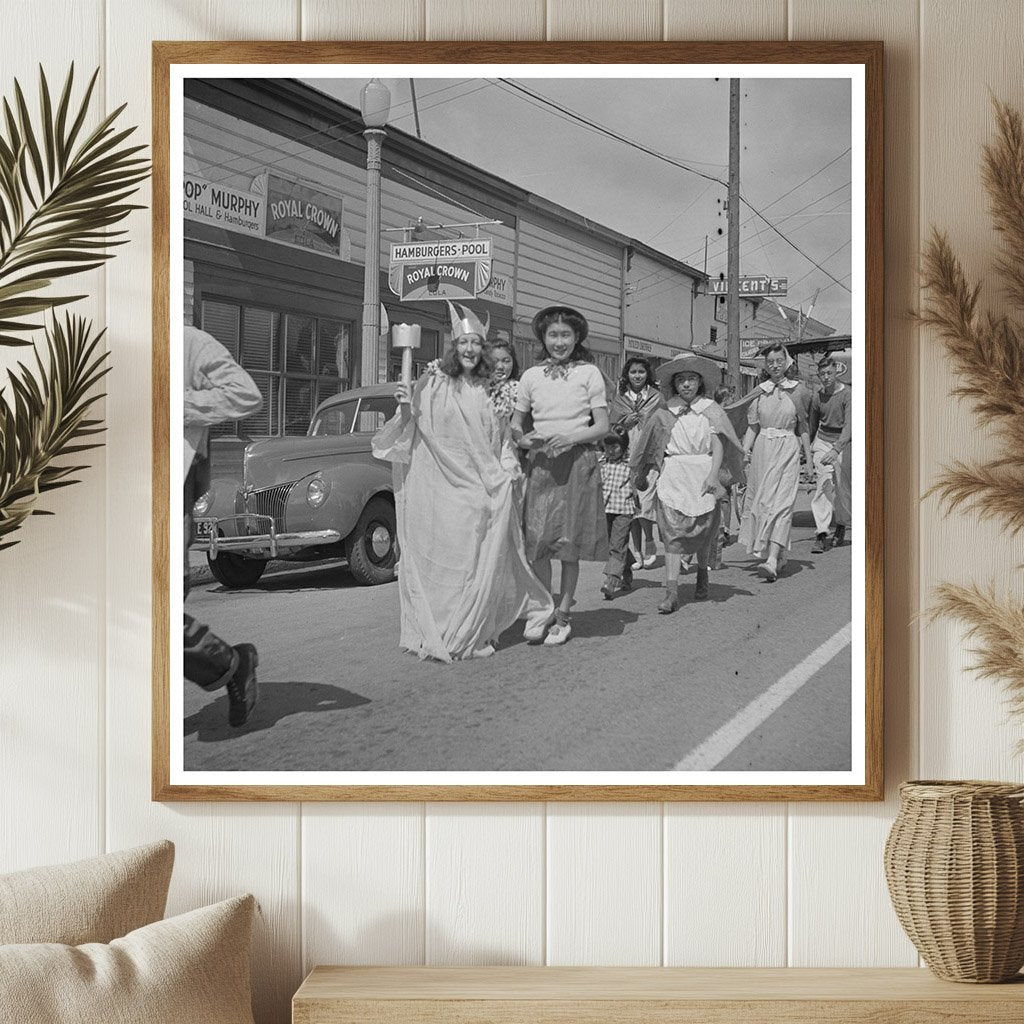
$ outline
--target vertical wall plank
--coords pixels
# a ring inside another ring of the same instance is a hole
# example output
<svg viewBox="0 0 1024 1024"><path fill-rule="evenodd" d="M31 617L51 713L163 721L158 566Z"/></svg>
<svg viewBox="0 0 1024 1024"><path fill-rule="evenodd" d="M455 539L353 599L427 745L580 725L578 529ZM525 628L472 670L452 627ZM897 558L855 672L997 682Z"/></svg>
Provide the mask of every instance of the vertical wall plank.
<svg viewBox="0 0 1024 1024"><path fill-rule="evenodd" d="M663 0L635 0L628 4L595 4L582 0L547 0L547 38L553 40L660 40L663 34Z"/></svg>
<svg viewBox="0 0 1024 1024"><path fill-rule="evenodd" d="M758 40L785 39L787 34L786 14L788 0L733 0L728 4L710 4L700 0L665 0L664 28L665 38L671 40Z"/></svg>
<svg viewBox="0 0 1024 1024"><path fill-rule="evenodd" d="M426 810L426 896L427 904L426 963L432 965L485 964L544 964L544 844L545 814L543 804L496 804L428 804Z"/></svg>
<svg viewBox="0 0 1024 1024"><path fill-rule="evenodd" d="M497 39L510 41L543 39L545 29L544 14L545 0L521 0L513 5L505 0L425 0L425 37L430 40L450 39L454 40Z"/></svg>
<svg viewBox="0 0 1024 1024"><path fill-rule="evenodd" d="M339 3L335 0L300 0L302 38L310 40L413 40L425 38L425 0L379 0L373 3Z"/></svg>
<svg viewBox="0 0 1024 1024"><path fill-rule="evenodd" d="M710 804L699 809L691 804L665 805L665 964L669 966L714 966L757 967L786 966L786 809L784 805L756 804Z"/></svg>
<svg viewBox="0 0 1024 1024"><path fill-rule="evenodd" d="M592 965L657 966L663 962L662 936L663 874L662 840L663 804L549 804L547 826L547 962L552 965Z"/></svg>
<svg viewBox="0 0 1024 1024"><path fill-rule="evenodd" d="M289 999L300 979L298 891L299 855L298 807L294 805L235 805L177 806L150 803L150 581L144 568L150 564L150 455L149 451L151 342L150 221L145 214L134 220L131 252L116 261L108 276L109 344L117 359L110 383L108 504L117 514L108 518L108 549L117 555L108 561L108 837L112 848L164 835L177 843L177 857L169 908L172 913L230 894L251 890L264 911L254 941L254 1006L259 1024L281 1024L289 1018ZM108 104L128 100L128 116L140 124L143 141L150 139L150 39L275 38L293 38L298 28L298 0L269 0L257 6L214 0L190 4L140 4L123 0L107 0Z"/></svg>
<svg viewBox="0 0 1024 1024"><path fill-rule="evenodd" d="M105 453L99 449L82 457L92 466L76 476L82 483L44 495L37 506L55 514L33 517L12 537L20 543L0 553L0 774L0 872L50 862L72 860L103 852L103 754L105 498ZM52 94L58 96L71 61L76 63L77 103L93 70L103 63L103 0L67 5L59 0L42 0L6 34L0 66L0 93L13 104L15 77L20 81L33 116L38 108L38 65L44 65ZM85 293L91 297L66 309L92 320L98 329L104 325L103 271L96 271L52 286L50 293ZM0 386L10 400L7 370L19 361L34 365L29 348L0 348ZM91 106L89 125L96 125L103 113L102 76ZM46 348L42 330L24 337Z"/></svg>
<svg viewBox="0 0 1024 1024"><path fill-rule="evenodd" d="M969 274L984 282L982 303L1005 309L998 280L990 268L998 246L980 179L981 146L994 138L994 119L988 91L1019 109L1024 108L1024 81L1021 76L1020 43L1024 35L1024 6L1012 0L989 0L981 5L964 0L926 0L922 5L921 228L942 227ZM1021 718L1011 719L999 683L979 679L966 669L972 659L964 650L962 629L955 623L942 622L924 629L921 651L921 679L929 681L921 696L922 772L926 777L1020 779L1024 777L1014 746L1022 736ZM1024 586L1018 567L1024 560L1024 537L1012 541L993 523L980 524L970 514L942 518L934 498L921 504L921 602L926 608L932 587L939 581L990 583L1020 602ZM972 416L967 405L946 397L953 382L939 340L928 331L922 332L920 470L922 490L932 483L941 466L958 459L969 462L992 448L990 433Z"/></svg>
<svg viewBox="0 0 1024 1024"><path fill-rule="evenodd" d="M897 923L887 894L882 868L882 847L897 808L897 784L916 773L917 671L916 613L917 533L913 515L917 491L916 452L917 412L913 388L902 383L917 379L917 333L906 312L916 305L918 252L917 189L918 17L916 0L790 0L790 20L793 39L884 39L886 46L885 116L886 260L885 378L886 540L885 700L887 801L882 805L790 806L790 961L793 966L915 966L916 953Z"/></svg>
<svg viewBox="0 0 1024 1024"><path fill-rule="evenodd" d="M303 974L317 964L418 965L425 961L424 862L424 809L422 804L304 804L302 819L302 876Z"/></svg>

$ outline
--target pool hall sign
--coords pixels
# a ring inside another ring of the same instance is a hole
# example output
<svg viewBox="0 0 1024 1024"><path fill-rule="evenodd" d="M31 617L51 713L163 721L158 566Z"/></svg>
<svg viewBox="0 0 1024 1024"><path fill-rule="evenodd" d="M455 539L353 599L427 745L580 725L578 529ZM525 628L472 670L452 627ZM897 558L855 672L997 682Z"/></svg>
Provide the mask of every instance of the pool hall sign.
<svg viewBox="0 0 1024 1024"><path fill-rule="evenodd" d="M392 292L404 301L463 299L474 298L487 287L491 279L492 259L492 244L490 238L475 238L391 244L389 282Z"/></svg>

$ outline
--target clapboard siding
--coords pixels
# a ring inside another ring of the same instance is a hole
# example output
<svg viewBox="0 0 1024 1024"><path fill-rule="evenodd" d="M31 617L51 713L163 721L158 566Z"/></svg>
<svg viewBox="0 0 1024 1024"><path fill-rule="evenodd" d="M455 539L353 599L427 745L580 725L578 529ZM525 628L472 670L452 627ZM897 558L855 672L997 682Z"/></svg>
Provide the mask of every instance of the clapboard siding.
<svg viewBox="0 0 1024 1024"><path fill-rule="evenodd" d="M621 333L621 246L587 237L567 227L544 226L532 211L520 215L520 221L516 315L530 316L539 309L556 302L565 302L578 306L587 318L593 334L617 339Z"/></svg>

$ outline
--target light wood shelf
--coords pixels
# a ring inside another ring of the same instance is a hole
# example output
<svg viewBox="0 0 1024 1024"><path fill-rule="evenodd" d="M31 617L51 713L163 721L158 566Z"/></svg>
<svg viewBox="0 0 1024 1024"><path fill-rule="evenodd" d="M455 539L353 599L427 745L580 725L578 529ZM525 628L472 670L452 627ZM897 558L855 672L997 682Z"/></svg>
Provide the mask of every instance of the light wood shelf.
<svg viewBox="0 0 1024 1024"><path fill-rule="evenodd" d="M993 985L961 984L941 981L924 969L745 969L542 967L392 968L323 966L314 968L293 999L293 1024L571 1024L796 1024L1020 1024L1024 1019L1024 975L1016 982Z"/></svg>

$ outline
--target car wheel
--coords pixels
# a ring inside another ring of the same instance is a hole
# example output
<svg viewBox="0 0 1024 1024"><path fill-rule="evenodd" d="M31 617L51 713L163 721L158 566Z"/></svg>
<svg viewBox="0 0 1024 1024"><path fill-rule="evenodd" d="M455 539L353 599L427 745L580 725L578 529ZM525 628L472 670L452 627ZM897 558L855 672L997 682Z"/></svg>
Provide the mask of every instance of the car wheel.
<svg viewBox="0 0 1024 1024"><path fill-rule="evenodd" d="M379 585L393 581L395 577L396 551L396 517L394 507L387 501L381 498L375 498L368 503L346 543L347 554L350 570L358 583L365 586Z"/></svg>
<svg viewBox="0 0 1024 1024"><path fill-rule="evenodd" d="M262 576L267 564L266 560L249 558L230 552L220 552L216 559L207 556L209 568L215 579L224 586L230 589L247 587L255 584Z"/></svg>

